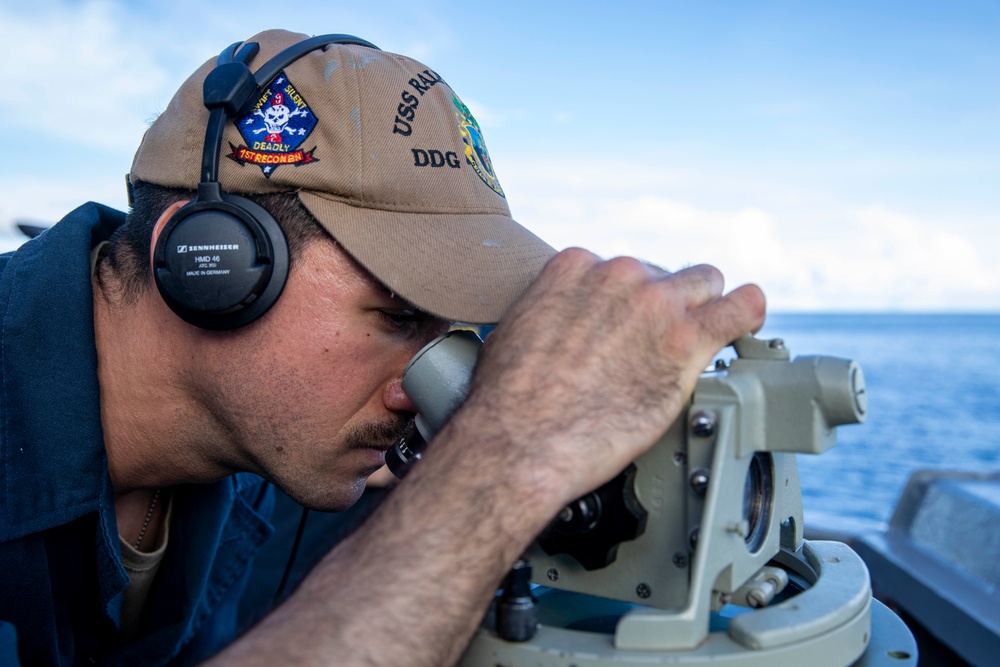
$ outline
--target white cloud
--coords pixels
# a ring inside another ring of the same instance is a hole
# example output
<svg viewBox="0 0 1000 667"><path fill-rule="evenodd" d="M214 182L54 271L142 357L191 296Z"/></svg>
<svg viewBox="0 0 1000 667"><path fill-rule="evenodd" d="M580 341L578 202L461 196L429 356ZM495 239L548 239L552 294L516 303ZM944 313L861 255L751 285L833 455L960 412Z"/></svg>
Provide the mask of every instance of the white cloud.
<svg viewBox="0 0 1000 667"><path fill-rule="evenodd" d="M773 213L767 206L712 206L692 203L669 193L679 181L688 182L696 177L677 170L574 161L571 170L560 164L507 165L504 186L514 206L515 217L558 248L579 244L604 256L633 255L673 269L703 261L722 268L731 286L752 281L763 286L773 310L983 310L1000 308L1000 261L980 250L975 242L939 222L917 219L877 206L858 208L842 204L836 209L786 205L796 196L777 196L782 203Z"/></svg>
<svg viewBox="0 0 1000 667"><path fill-rule="evenodd" d="M867 284L869 289L892 295L904 306L918 306L921 300L940 302L951 298L992 300L996 303L1000 294L1000 269L992 252L991 264L973 241L943 226L919 220L879 207L871 207L859 212L858 219L865 232L865 242L861 250L869 276L855 276L855 285Z"/></svg>

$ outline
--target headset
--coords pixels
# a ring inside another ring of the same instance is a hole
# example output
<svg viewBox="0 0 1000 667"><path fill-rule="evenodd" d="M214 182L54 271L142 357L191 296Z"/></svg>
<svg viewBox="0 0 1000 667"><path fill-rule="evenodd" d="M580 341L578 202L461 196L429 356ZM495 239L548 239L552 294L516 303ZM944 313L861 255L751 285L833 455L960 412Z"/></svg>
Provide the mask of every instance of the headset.
<svg viewBox="0 0 1000 667"><path fill-rule="evenodd" d="M177 211L166 224L158 238L153 255L154 281L164 301L184 321L204 329L221 331L239 328L257 320L276 303L287 281L289 266L289 250L284 234L271 214L250 199L222 192L218 180L219 160L226 120L244 117L282 70L307 53L334 44L354 44L380 50L374 44L350 35L330 34L312 37L284 48L252 74L247 63L260 51L257 42L235 43L224 49L204 83L204 104L209 110L202 160L201 175L196 198Z"/></svg>

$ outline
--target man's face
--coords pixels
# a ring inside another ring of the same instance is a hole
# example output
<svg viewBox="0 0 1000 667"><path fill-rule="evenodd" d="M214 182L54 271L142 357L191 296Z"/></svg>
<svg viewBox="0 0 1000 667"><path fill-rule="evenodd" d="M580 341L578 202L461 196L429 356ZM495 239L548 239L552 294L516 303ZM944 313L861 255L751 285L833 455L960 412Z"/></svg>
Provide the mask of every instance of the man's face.
<svg viewBox="0 0 1000 667"><path fill-rule="evenodd" d="M274 308L257 324L237 332L211 352L218 355L224 348L226 356L210 362L209 372L199 371L206 389L200 397L233 444L236 466L269 478L304 505L329 510L346 508L360 496L368 476L383 465L385 451L404 431L413 409L400 386L403 367L422 346L447 331L448 323L423 313L391 294L338 247L328 240L312 242L293 266L286 288Z"/></svg>

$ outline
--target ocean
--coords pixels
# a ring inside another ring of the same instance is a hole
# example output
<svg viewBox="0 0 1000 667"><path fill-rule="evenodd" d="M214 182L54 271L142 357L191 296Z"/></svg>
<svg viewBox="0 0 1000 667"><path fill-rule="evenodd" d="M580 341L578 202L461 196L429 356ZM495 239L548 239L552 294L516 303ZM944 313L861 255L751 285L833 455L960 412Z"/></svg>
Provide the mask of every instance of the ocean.
<svg viewBox="0 0 1000 667"><path fill-rule="evenodd" d="M822 455L798 457L807 527L856 533L884 529L911 472L922 469L1000 471L1000 315L848 314L770 314L759 337L782 338L793 356L819 354L855 359L862 367L868 388L868 419L864 424L839 427L837 444Z"/></svg>

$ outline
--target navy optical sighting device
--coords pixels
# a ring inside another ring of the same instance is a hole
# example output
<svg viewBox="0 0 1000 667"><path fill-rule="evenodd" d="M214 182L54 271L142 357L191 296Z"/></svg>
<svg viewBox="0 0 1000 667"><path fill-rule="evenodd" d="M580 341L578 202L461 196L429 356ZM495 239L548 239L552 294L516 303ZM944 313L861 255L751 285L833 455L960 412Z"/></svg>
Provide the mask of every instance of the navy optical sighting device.
<svg viewBox="0 0 1000 667"><path fill-rule="evenodd" d="M565 507L513 568L460 664L466 667L523 665L551 667L688 664L841 666L856 664L916 665L916 646L901 620L872 598L869 574L864 563L846 544L803 540L803 510L795 455L823 453L835 443L835 427L864 421L868 403L862 371L854 361L825 356L791 357L781 340L762 340L747 336L734 343L736 358L719 361L702 375L682 415L651 449L610 482ZM397 475L419 458L423 447L461 404L467 394L480 342L472 332L454 331L426 346L408 365L402 386L418 409L413 438L401 440L386 459Z"/></svg>

